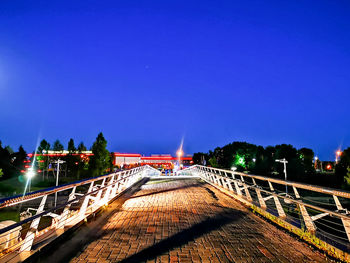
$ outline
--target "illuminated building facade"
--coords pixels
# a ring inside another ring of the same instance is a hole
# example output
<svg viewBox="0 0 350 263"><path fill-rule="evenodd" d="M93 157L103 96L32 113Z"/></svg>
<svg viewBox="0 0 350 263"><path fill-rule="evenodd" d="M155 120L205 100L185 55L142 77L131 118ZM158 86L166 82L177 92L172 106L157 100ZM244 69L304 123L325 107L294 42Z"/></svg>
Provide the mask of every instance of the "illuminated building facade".
<svg viewBox="0 0 350 263"><path fill-rule="evenodd" d="M115 152L111 152L112 161L114 166L120 168L125 168L143 165L150 165L154 167L161 167L167 169L173 169L175 164L180 164L185 167L189 166L193 164L192 156L173 157L169 154L153 154L150 156L144 156L140 154L121 153ZM65 150L63 151L48 151L42 154L35 154L31 153L27 155L27 158L25 168L27 169L30 167L35 155L36 161L36 171L40 173L47 171L54 171L54 167L49 167L50 160L56 160L60 158L64 159L69 153L69 152ZM92 151L84 151L80 152L72 153L73 156L79 156L80 161L87 164L90 158L93 154ZM26 172L26 170L21 170L22 173Z"/></svg>

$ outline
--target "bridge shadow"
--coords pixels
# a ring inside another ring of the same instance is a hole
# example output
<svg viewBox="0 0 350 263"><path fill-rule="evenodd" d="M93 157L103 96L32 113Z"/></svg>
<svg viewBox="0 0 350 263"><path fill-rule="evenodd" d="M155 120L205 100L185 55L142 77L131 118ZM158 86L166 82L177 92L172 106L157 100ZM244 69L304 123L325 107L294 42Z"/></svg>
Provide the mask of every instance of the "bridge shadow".
<svg viewBox="0 0 350 263"><path fill-rule="evenodd" d="M243 212L232 209L226 208L223 212L219 213L212 217L210 217L201 222L181 231L182 232L177 233L172 236L165 239L131 256L120 261L120 262L124 263L139 262L144 262L148 260L152 260L161 255L175 248L180 247L188 242L193 241L197 238L212 231L216 230L226 225L242 219L246 216Z"/></svg>
<svg viewBox="0 0 350 263"><path fill-rule="evenodd" d="M212 196L213 200L214 198L217 202L219 199L216 195L214 191L213 191L207 187L204 187L204 189Z"/></svg>

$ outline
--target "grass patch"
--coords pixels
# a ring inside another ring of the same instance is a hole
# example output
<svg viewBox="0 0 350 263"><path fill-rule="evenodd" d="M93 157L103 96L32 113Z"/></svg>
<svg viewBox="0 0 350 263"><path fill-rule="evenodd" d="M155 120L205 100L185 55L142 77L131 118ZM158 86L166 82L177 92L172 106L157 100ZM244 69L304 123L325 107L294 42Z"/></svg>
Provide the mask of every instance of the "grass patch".
<svg viewBox="0 0 350 263"><path fill-rule="evenodd" d="M26 184L26 178L22 175L15 177L0 181L0 197L7 197L15 195L23 194ZM42 176L37 176L32 179L30 190L31 192L55 186L56 183L55 178L43 179ZM63 177L65 178L60 178L59 182L59 186L60 185L72 182L77 180L76 178L72 177Z"/></svg>
<svg viewBox="0 0 350 263"><path fill-rule="evenodd" d="M1 210L0 217L0 221L13 220L11 221L19 222L20 220L20 216L18 211L13 209L7 209L5 208Z"/></svg>

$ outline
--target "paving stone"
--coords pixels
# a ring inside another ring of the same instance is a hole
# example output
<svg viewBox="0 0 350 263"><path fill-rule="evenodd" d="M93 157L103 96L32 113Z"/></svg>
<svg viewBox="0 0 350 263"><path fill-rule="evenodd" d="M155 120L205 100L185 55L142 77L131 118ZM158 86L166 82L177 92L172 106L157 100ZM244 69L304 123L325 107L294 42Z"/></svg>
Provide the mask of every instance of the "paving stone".
<svg viewBox="0 0 350 263"><path fill-rule="evenodd" d="M316 251L253 214L238 202L225 195L210 185L193 179L185 180L166 180L157 182L151 181L124 203L121 209L110 216L102 229L96 230L99 235L99 239L92 242L84 248L84 251L76 255L70 262L204 262L326 262L327 258L322 254Z"/></svg>

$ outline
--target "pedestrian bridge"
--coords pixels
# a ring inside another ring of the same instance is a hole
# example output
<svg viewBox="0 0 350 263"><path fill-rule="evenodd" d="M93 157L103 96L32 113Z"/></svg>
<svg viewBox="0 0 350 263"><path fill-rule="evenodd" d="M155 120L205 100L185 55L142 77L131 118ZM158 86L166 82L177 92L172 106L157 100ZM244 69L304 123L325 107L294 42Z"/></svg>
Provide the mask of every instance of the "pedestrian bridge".
<svg viewBox="0 0 350 263"><path fill-rule="evenodd" d="M89 179L16 197L0 200L0 213L7 214L19 213L19 222L10 221L3 223L0 233L1 262L20 262L26 260L42 262L225 262L329 262L329 256L349 262L349 225L347 209L349 193L307 185L201 166L193 166L180 172L175 176L162 176L160 172L148 166L133 169ZM55 194L58 200L55 206Z"/></svg>

